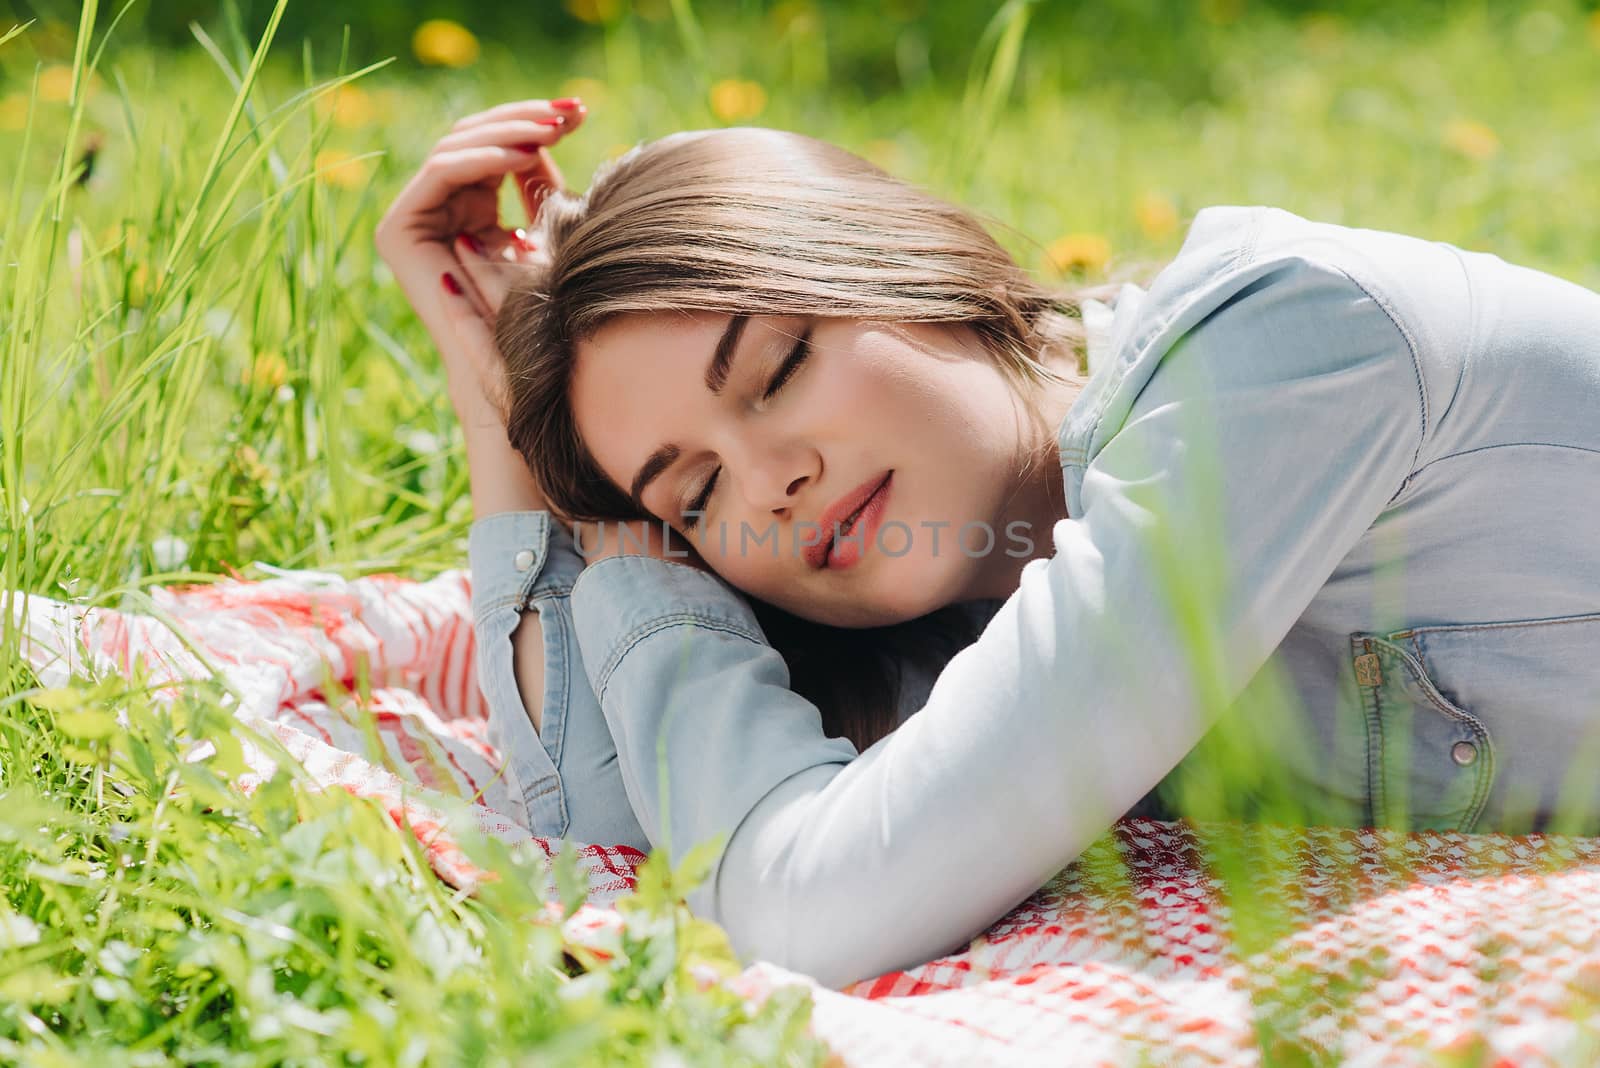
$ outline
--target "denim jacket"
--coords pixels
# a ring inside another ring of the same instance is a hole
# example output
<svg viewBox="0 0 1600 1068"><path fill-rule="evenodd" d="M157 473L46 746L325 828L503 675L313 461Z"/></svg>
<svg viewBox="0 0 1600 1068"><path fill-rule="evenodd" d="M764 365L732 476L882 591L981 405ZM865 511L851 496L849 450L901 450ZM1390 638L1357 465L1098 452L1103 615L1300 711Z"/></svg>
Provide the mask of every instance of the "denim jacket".
<svg viewBox="0 0 1600 1068"><path fill-rule="evenodd" d="M717 576L670 561L621 555L583 569L564 528L541 512L492 517L474 526L471 543L482 683L535 832L684 852L708 838L730 836L691 907L724 925L741 956L773 961L836 986L955 951L1045 882L1190 756L1221 716L1248 716L1276 772L1301 790L1311 820L1484 830L1548 813L1562 796L1600 804L1600 776L1567 777L1575 753L1593 759L1600 698L1600 294L1496 257L1414 237L1309 221L1277 208L1222 206L1199 211L1177 256L1145 290L1125 286L1057 441L1070 514L1052 527L1052 555L1029 562L1010 598L976 605L985 629L903 707L900 728L865 751L823 733L818 709L789 689L787 669L741 596ZM545 613L547 683L542 740L528 726L509 666L508 634L528 606Z"/></svg>

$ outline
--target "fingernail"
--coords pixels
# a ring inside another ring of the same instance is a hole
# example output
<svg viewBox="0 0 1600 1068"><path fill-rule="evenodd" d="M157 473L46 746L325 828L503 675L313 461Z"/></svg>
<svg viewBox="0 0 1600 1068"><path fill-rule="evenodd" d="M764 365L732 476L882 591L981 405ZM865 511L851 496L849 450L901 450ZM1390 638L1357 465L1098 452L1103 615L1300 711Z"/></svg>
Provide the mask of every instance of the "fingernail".
<svg viewBox="0 0 1600 1068"><path fill-rule="evenodd" d="M463 290L460 285L450 272L446 272L442 274L442 283L446 291L452 295L457 296L463 295Z"/></svg>
<svg viewBox="0 0 1600 1068"><path fill-rule="evenodd" d="M552 118L543 118L534 120L534 122L540 125L555 127L563 124L565 119L558 117Z"/></svg>
<svg viewBox="0 0 1600 1068"><path fill-rule="evenodd" d="M536 143L524 143L514 146L517 150L530 153L536 153L542 146Z"/></svg>
<svg viewBox="0 0 1600 1068"><path fill-rule="evenodd" d="M514 231L514 238L527 250L532 251L536 249L536 245L530 238L525 230L517 227Z"/></svg>
<svg viewBox="0 0 1600 1068"><path fill-rule="evenodd" d="M462 233L458 235L458 240L469 248L474 254L483 255L485 251L484 247L480 240L470 233Z"/></svg>
<svg viewBox="0 0 1600 1068"><path fill-rule="evenodd" d="M579 98L560 98L550 102L551 106L557 108L565 110L570 110L578 108L582 106Z"/></svg>

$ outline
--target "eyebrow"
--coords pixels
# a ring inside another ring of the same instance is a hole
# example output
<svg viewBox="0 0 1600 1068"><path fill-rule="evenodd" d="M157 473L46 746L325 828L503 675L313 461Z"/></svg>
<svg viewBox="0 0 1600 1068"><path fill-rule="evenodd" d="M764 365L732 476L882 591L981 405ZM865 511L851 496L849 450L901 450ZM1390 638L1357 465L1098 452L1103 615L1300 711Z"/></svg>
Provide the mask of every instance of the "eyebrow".
<svg viewBox="0 0 1600 1068"><path fill-rule="evenodd" d="M716 345L704 376L705 385L712 394L720 396L726 386L739 340L749 319L749 315L735 315L730 319ZM675 445L669 444L657 448L637 471L631 483L629 494L634 505L642 511L648 511L642 501L642 493L649 483L670 467L677 459L682 451Z"/></svg>

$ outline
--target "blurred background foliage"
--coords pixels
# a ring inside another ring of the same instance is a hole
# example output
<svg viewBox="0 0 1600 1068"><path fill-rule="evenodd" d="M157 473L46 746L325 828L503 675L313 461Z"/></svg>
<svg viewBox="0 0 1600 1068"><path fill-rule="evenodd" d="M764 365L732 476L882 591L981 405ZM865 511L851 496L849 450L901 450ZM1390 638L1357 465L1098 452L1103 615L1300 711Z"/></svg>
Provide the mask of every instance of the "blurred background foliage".
<svg viewBox="0 0 1600 1068"><path fill-rule="evenodd" d="M1188 217L1207 202L1269 202L1316 217L1478 243L1592 280L1592 240L1532 207L1561 205L1568 221L1587 216L1596 196L1578 178L1600 153L1600 122L1592 106L1600 80L1600 0L1315 3L1310 0L1016 0L992 4L931 0L548 0L512 5L475 0L436 0L428 4L292 3L281 20L274 72L327 75L393 56L395 61L339 101L340 151L384 151L395 164L376 180L383 189L458 113L514 96L577 94L591 104L593 130L560 153L574 180L625 145L675 128L744 122L789 127L840 141L897 172L933 185L1043 245L1062 238L1052 259L1093 274L1109 260L1171 253ZM132 4L115 32L119 84L135 96L160 92L168 77L185 87L167 102L182 111L201 87L178 72L211 64L196 46L196 27L232 54L257 39L274 5L265 1L166 0ZM0 0L0 22L37 20L0 58L0 136L18 126L33 68L42 64L44 97L63 96L59 72L70 57L78 5L64 0ZM89 113L111 123L111 103ZM342 172L352 183L374 167Z"/></svg>

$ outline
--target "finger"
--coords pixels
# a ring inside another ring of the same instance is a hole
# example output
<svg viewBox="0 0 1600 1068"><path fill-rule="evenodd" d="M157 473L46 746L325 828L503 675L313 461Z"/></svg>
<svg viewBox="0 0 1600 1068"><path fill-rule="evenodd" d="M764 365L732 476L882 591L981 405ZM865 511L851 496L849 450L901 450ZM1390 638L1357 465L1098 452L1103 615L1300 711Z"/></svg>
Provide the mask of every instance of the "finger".
<svg viewBox="0 0 1600 1068"><path fill-rule="evenodd" d="M443 272L460 270L460 265L449 243L436 240L421 240L407 239L403 256L397 256L392 264L391 269L418 312L426 317L427 306L433 304Z"/></svg>
<svg viewBox="0 0 1600 1068"><path fill-rule="evenodd" d="M502 380L503 376L502 361L494 339L492 328L473 299L470 290L463 286L456 270L441 274L441 285L443 317L461 352L465 355L485 395L497 406L503 406Z"/></svg>
<svg viewBox="0 0 1600 1068"><path fill-rule="evenodd" d="M509 136L499 139L498 143L534 144L551 145L581 125L587 115L587 107L578 98L563 98L557 101L529 100L503 104L460 120L440 145L453 147L483 142L470 139L480 131L514 122L545 126L554 133L521 127L530 136L526 138ZM518 187L529 224L536 219L540 203L552 191L565 188L564 176L549 155L535 150L542 160L540 168L527 171L519 178Z"/></svg>
<svg viewBox="0 0 1600 1068"><path fill-rule="evenodd" d="M537 218L539 206L550 193L565 188L564 176L548 152L538 151L542 147L548 148L572 131L583 118L581 113L575 118L557 119L513 120L481 124L450 135L441 141L436 151L490 144L531 152L539 158L539 164L519 172L517 184L527 219L530 224Z"/></svg>
<svg viewBox="0 0 1600 1068"><path fill-rule="evenodd" d="M443 294L444 318L459 339L476 343L467 349L476 359L485 341L492 347L493 343L492 332L480 306L476 302L470 289L463 284L460 265L454 270L443 272L441 279Z"/></svg>
<svg viewBox="0 0 1600 1068"><path fill-rule="evenodd" d="M530 99L505 103L465 117L455 123L451 132L457 132L481 125L514 119L533 119L553 117L566 117L581 122L587 108L577 98L561 98L557 101L541 99Z"/></svg>
<svg viewBox="0 0 1600 1068"><path fill-rule="evenodd" d="M396 205L407 211L423 210L442 203L458 189L540 166L539 153L500 146L480 146L434 154L427 159L396 200Z"/></svg>
<svg viewBox="0 0 1600 1068"><path fill-rule="evenodd" d="M435 151L447 151L491 145L532 153L538 157L538 164L519 173L517 186L529 224L536 219L539 206L551 192L565 187L562 174L549 154L538 150L540 146L552 145L568 132L568 127L559 119L539 120L510 120L479 125L449 136L441 141Z"/></svg>
<svg viewBox="0 0 1600 1068"><path fill-rule="evenodd" d="M437 153L487 145L499 145L505 147L516 147L527 144L545 145L554 143L565 131L566 125L559 117L534 120L511 120L480 125L448 135L439 141L433 151Z"/></svg>
<svg viewBox="0 0 1600 1068"><path fill-rule="evenodd" d="M462 263L459 259L453 257L452 268L442 273L441 282L446 293L458 299L452 303L464 303L482 320L486 322L492 321L493 313ZM459 243L454 246L454 251L461 251Z"/></svg>
<svg viewBox="0 0 1600 1068"><path fill-rule="evenodd" d="M528 269L518 259L509 240L502 236L497 243L487 243L479 235L463 234L456 241L455 252L462 269L490 319L496 315L510 287L520 273Z"/></svg>

